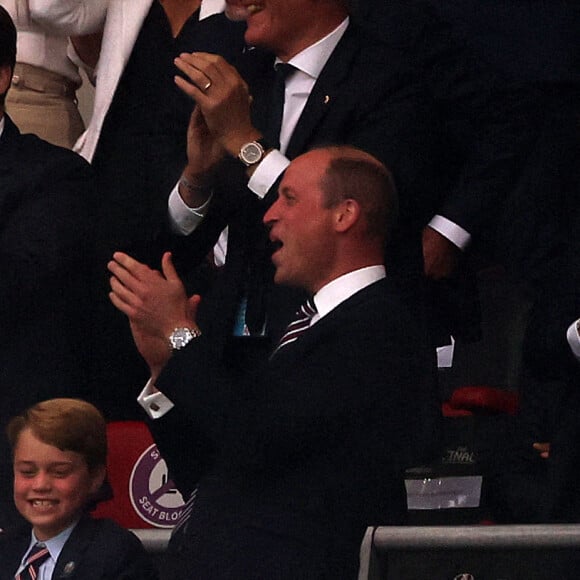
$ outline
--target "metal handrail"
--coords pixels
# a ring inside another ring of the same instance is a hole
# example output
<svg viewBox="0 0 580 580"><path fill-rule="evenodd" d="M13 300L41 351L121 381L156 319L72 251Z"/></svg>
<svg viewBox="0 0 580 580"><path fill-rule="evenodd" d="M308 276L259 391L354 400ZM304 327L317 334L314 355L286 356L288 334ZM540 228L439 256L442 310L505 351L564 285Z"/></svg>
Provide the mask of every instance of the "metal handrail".
<svg viewBox="0 0 580 580"><path fill-rule="evenodd" d="M379 526L374 530L372 546L380 551L398 549L410 550L431 549L510 549L543 548L563 548L580 547L580 524L535 524L529 525L425 526Z"/></svg>
<svg viewBox="0 0 580 580"><path fill-rule="evenodd" d="M171 534L171 529L131 529L130 531L134 533L139 539L145 548L150 553L162 553L167 547Z"/></svg>

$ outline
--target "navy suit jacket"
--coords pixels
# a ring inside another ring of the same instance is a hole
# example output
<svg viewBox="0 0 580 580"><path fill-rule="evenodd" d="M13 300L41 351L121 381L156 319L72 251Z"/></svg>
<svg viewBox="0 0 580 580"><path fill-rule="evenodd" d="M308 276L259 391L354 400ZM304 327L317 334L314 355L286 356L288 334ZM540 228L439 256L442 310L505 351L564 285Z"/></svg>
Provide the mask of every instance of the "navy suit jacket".
<svg viewBox="0 0 580 580"><path fill-rule="evenodd" d="M77 525L62 549L52 576L53 580L61 579L98 580L154 580L158 578L158 574L139 540L131 533L110 520L98 520L85 516ZM15 532L0 534L0 580L12 580L29 545L31 537L30 528L24 528Z"/></svg>
<svg viewBox="0 0 580 580"><path fill-rule="evenodd" d="M90 167L81 157L67 150L53 146L32 135L21 135L9 117L5 115L5 128L0 140L0 316L0 429L3 435L8 419L38 401L58 396L89 396L85 382L89 342L95 330L87 331L93 298L87 268L93 245L90 223L94 198ZM9 485L12 478L11 457L4 435L0 440L0 527L7 522L2 521L2 502L11 503Z"/></svg>
<svg viewBox="0 0 580 580"><path fill-rule="evenodd" d="M416 323L389 282L382 280L356 293L265 363L251 371L236 369L228 358L216 356L210 330L172 358L156 384L177 405L163 418L150 422L156 440L179 487L186 494L197 484L198 491L181 558L197 578L345 578L356 569L358 547L367 524L402 523L406 509L403 475L415 438L433 437L434 423L424 423L429 405L432 418L436 407L433 386L433 357Z"/></svg>

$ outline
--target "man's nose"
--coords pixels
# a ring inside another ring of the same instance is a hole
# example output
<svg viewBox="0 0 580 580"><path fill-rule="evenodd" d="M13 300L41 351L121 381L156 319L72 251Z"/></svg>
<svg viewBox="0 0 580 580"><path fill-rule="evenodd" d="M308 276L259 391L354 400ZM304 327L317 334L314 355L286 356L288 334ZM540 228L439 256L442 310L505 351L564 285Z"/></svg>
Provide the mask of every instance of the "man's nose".
<svg viewBox="0 0 580 580"><path fill-rule="evenodd" d="M263 218L263 223L269 228L271 228L273 224L276 220L275 214L275 209L277 202L275 202L268 210L265 214Z"/></svg>
<svg viewBox="0 0 580 580"><path fill-rule="evenodd" d="M280 197L279 196L269 208L266 212L263 218L263 223L270 227L274 222L278 221L279 217L279 211Z"/></svg>

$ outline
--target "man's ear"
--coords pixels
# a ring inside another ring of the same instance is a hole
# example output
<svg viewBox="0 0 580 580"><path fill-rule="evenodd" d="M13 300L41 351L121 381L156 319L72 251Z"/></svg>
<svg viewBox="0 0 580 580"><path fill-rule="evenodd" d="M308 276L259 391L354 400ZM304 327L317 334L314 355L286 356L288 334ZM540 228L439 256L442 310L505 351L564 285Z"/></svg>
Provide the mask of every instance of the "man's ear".
<svg viewBox="0 0 580 580"><path fill-rule="evenodd" d="M8 90L10 86L12 77L12 68L7 64L0 66L0 95L4 95Z"/></svg>
<svg viewBox="0 0 580 580"><path fill-rule="evenodd" d="M338 205L335 211L335 228L337 232L344 232L350 229L354 224L358 222L360 216L361 210L359 203L353 199L346 199Z"/></svg>

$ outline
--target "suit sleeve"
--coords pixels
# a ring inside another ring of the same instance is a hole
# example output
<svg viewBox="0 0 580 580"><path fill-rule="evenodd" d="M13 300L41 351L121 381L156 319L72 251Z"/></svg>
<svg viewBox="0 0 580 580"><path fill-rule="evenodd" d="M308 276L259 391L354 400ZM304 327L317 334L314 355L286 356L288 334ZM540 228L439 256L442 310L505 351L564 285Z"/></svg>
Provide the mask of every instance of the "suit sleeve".
<svg viewBox="0 0 580 580"><path fill-rule="evenodd" d="M338 326L329 321L325 328L316 328L316 342L294 358L291 345L258 374L245 381L226 372L223 364L207 364L210 359L202 340L196 341L172 360L158 381L159 388L175 402L177 408L186 409L191 422L230 462L248 470L285 469L324 449L356 449L359 436L375 429L384 453L390 455L393 465L404 461L401 454L409 437L409 417L418 385L424 382L420 375L426 367L416 363L421 347L414 349L410 345L421 345L421 341L408 341L408 326L394 314L390 325L380 316L374 321L365 316L355 320L338 317ZM352 445L343 445L351 437ZM357 458L351 456L348 461L357 462ZM169 413L163 420L171 421Z"/></svg>
<svg viewBox="0 0 580 580"><path fill-rule="evenodd" d="M476 62L474 56L461 45L447 24L436 18L426 27L418 45L420 66L426 79L434 112L438 118L448 153L447 163L453 164L454 158L459 160L457 177L441 197L433 212L445 217L472 235L476 235L493 225L503 202L514 188L533 140L537 123L533 111L532 94L520 85L501 79L480 61Z"/></svg>
<svg viewBox="0 0 580 580"><path fill-rule="evenodd" d="M132 533L126 532L130 535L123 542L124 546L123 555L119 560L115 562L115 570L106 576L106 580L159 580L159 575L151 559L138 539Z"/></svg>
<svg viewBox="0 0 580 580"><path fill-rule="evenodd" d="M108 2L108 0L25 0L28 2L30 18L44 27L47 31L64 36L73 36L91 34L101 30L104 24Z"/></svg>
<svg viewBox="0 0 580 580"><path fill-rule="evenodd" d="M92 247L90 229L93 186L90 167L74 154L60 156L60 152L49 164L39 165L31 158L30 172L23 175L18 187L7 195L0 213L0 267L3 273L0 283L0 320L6 322L34 305L36 296L41 296L46 283L57 283L65 290L69 270L78 268ZM35 169L35 165L44 168L39 172Z"/></svg>

